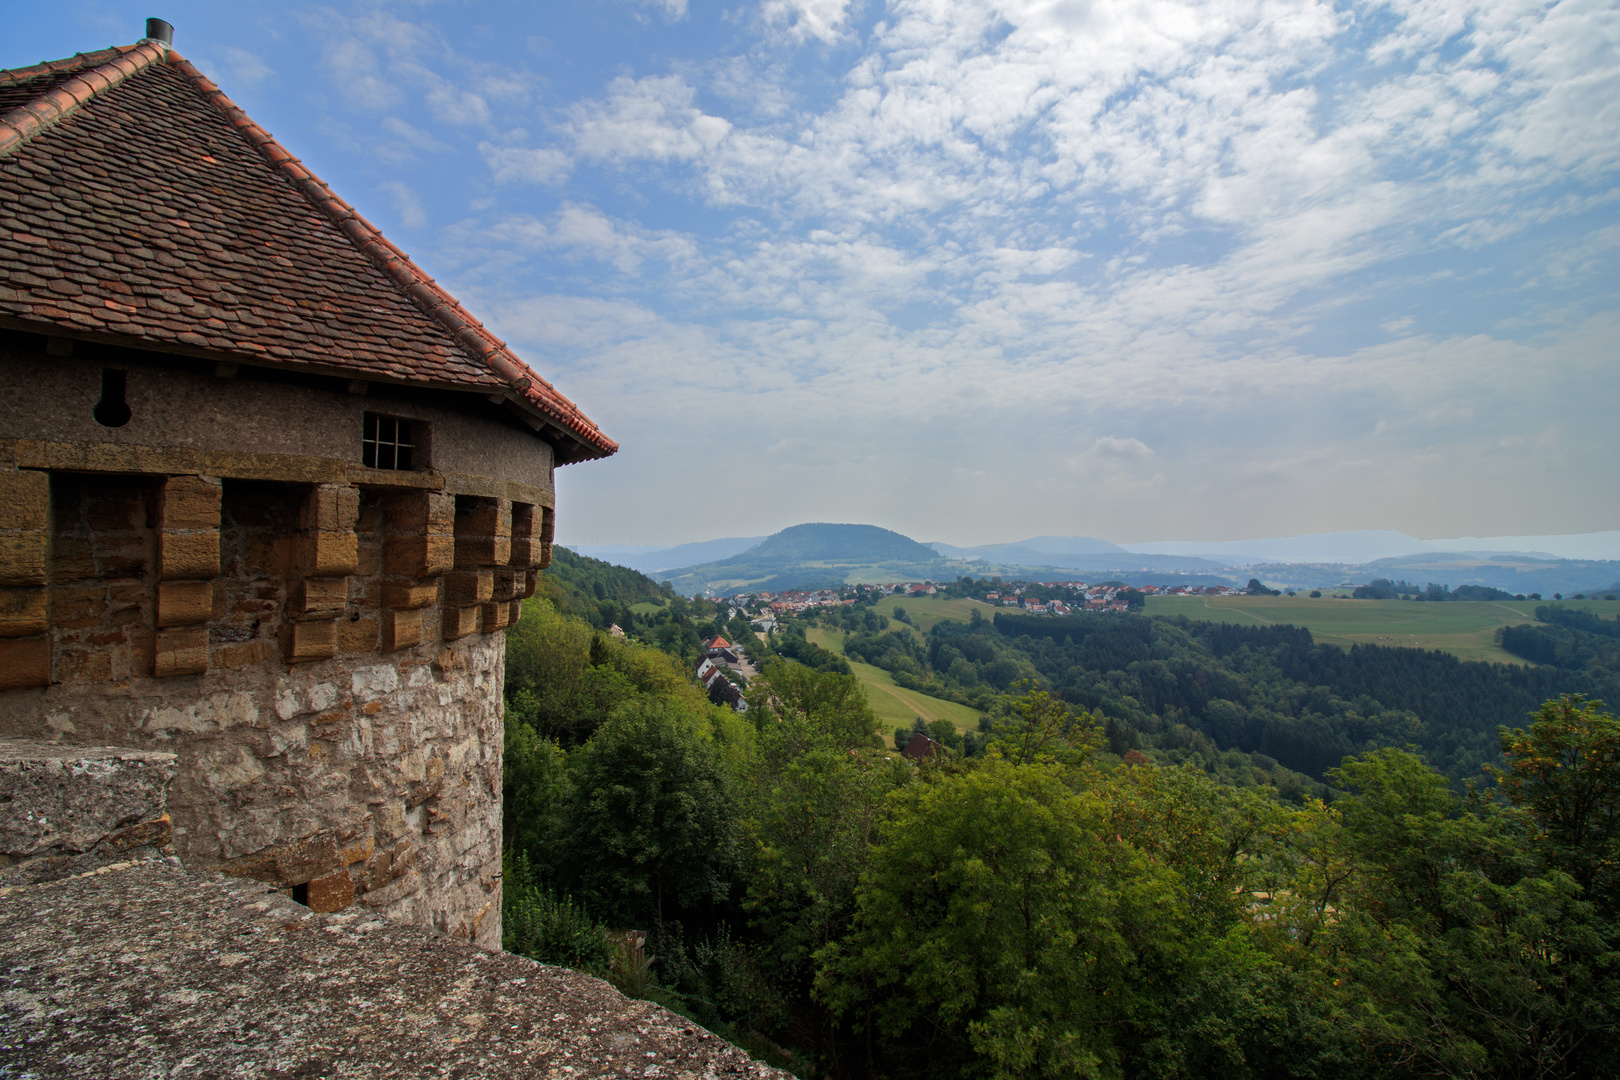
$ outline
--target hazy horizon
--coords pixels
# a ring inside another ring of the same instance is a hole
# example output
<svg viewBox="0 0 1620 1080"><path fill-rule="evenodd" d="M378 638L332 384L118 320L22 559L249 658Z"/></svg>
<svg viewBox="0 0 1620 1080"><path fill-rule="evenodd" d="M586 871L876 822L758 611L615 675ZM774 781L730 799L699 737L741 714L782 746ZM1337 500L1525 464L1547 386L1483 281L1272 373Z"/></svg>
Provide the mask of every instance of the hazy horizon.
<svg viewBox="0 0 1620 1080"><path fill-rule="evenodd" d="M1363 563L1383 558L1434 552L1488 551L1543 554L1573 560L1620 560L1620 529L1587 533L1528 536L1442 538L1428 540L1407 536L1414 546L1404 546L1399 538L1404 534L1366 530L1344 531L1224 540L1163 541L1119 544L1121 550L1135 554L1158 554L1215 557L1225 554L1265 557L1266 551L1295 542L1319 540L1330 547L1348 540L1382 541L1384 550L1361 557L1331 558L1310 557L1309 561ZM731 537L711 536L698 540L646 545L573 543L560 535L558 543L586 553L636 555L744 541L756 543L767 537ZM957 545L939 538L910 537L926 544L943 544L953 547L1011 547L1053 537L1025 537L979 545ZM1277 553L1277 561L1306 561L1302 556ZM1092 537L1070 537L1065 539L1105 539Z"/></svg>

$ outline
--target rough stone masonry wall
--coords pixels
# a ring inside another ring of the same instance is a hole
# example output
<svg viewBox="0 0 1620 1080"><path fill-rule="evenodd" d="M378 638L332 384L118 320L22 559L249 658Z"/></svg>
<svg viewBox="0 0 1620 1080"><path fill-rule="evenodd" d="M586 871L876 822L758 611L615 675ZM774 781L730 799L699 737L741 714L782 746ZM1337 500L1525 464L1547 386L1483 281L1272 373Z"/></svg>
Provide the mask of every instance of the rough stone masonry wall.
<svg viewBox="0 0 1620 1080"><path fill-rule="evenodd" d="M501 710L505 628L533 587L549 541L550 511L496 499L325 484L0 470L0 735L171 752L178 760L168 799L175 849L186 864L268 881L319 911L336 911L355 903L492 948L500 940Z"/></svg>

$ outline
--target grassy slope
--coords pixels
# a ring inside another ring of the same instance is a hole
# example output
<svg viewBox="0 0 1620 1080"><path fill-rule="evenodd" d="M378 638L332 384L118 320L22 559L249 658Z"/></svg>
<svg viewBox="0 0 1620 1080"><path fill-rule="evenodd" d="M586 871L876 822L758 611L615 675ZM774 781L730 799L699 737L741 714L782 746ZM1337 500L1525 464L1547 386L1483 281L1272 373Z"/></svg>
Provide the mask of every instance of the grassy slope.
<svg viewBox="0 0 1620 1080"><path fill-rule="evenodd" d="M892 617L895 607L904 608L915 627L925 633L941 620L950 619L965 623L969 621L972 611L977 609L983 619L993 619L996 607L978 600L968 599L951 599L935 597L907 597L891 596L878 601L874 610Z"/></svg>
<svg viewBox="0 0 1620 1080"><path fill-rule="evenodd" d="M1192 619L1250 625L1290 623L1307 627L1318 642L1348 646L1360 643L1440 649L1464 659L1519 664L1526 662L1499 649L1492 640L1498 627L1534 621L1534 608L1550 601L1516 601L1424 603L1394 600L1349 600L1327 595L1315 600L1302 595L1293 597L1150 597L1145 610L1152 615L1184 615ZM1588 610L1609 618L1620 612L1620 601L1565 601L1566 606Z"/></svg>
<svg viewBox="0 0 1620 1080"><path fill-rule="evenodd" d="M892 743L892 728L899 726L909 727L918 716L931 723L941 719L948 720L960 731L977 728L980 713L966 706L925 695L896 685L890 673L874 666L850 660L850 668L865 689L872 708L882 722L882 733ZM811 641L842 655L844 634L815 627L806 634Z"/></svg>

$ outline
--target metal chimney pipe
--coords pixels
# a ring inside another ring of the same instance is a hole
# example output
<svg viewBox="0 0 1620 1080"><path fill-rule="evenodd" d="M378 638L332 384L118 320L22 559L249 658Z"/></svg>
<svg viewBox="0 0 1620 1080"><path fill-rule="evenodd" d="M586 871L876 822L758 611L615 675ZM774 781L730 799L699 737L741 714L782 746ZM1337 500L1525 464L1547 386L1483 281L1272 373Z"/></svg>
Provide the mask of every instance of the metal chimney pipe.
<svg viewBox="0 0 1620 1080"><path fill-rule="evenodd" d="M146 31L145 40L158 42L166 46L172 46L174 28L171 24L164 20L157 18L147 18L146 23Z"/></svg>

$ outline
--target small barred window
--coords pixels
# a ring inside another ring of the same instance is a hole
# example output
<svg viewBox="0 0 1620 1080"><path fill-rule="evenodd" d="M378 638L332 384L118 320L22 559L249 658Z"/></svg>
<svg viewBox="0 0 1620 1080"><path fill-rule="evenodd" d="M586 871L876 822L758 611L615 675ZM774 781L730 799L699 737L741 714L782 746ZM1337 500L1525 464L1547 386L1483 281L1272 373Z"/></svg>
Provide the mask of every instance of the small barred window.
<svg viewBox="0 0 1620 1080"><path fill-rule="evenodd" d="M411 470L413 466L413 454L412 423L408 420L365 413L362 446L362 463L367 467L390 470Z"/></svg>

